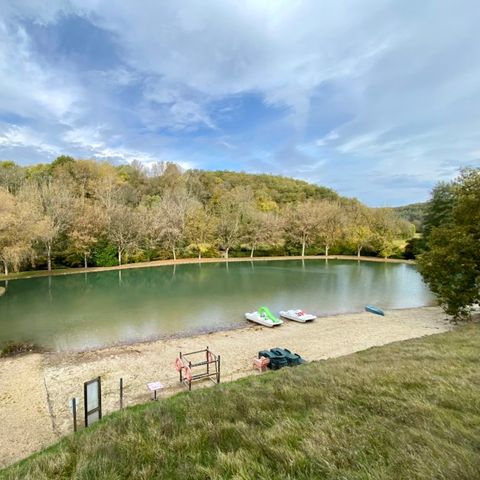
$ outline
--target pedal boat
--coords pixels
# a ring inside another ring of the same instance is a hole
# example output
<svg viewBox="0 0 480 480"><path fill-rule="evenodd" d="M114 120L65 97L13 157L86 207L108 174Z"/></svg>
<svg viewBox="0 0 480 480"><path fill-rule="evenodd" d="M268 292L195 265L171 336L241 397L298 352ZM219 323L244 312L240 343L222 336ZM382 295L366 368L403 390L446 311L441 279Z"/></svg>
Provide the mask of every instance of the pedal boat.
<svg viewBox="0 0 480 480"><path fill-rule="evenodd" d="M267 307L261 307L258 311L247 313L245 315L246 319L252 322L254 322L267 327L272 327L282 325L283 321L274 316Z"/></svg>
<svg viewBox="0 0 480 480"><path fill-rule="evenodd" d="M279 312L281 317L298 322L304 323L312 321L316 319L317 318L315 315L307 313L302 310L298 309L292 309L294 310L281 311Z"/></svg>

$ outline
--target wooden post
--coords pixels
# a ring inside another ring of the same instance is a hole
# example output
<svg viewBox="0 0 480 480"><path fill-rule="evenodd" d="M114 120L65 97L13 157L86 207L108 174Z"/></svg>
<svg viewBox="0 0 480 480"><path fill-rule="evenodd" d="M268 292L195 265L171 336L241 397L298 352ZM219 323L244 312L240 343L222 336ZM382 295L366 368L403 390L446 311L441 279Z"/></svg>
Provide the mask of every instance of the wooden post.
<svg viewBox="0 0 480 480"><path fill-rule="evenodd" d="M189 386L189 391L191 391L192 379L191 380L192 372L192 364L190 360L189 362L190 373Z"/></svg>
<svg viewBox="0 0 480 480"><path fill-rule="evenodd" d="M73 422L73 426L74 432L77 432L77 412L76 399L75 396L72 400L72 404Z"/></svg>
<svg viewBox="0 0 480 480"><path fill-rule="evenodd" d="M182 375L182 369L181 367L179 372L180 382L184 381L183 380ZM181 359L183 364L182 356L182 354L180 351L179 354L180 361Z"/></svg>
<svg viewBox="0 0 480 480"><path fill-rule="evenodd" d="M217 384L221 383L220 382L220 364L221 366L220 359L220 355L218 355L218 359L217 376Z"/></svg>
<svg viewBox="0 0 480 480"><path fill-rule="evenodd" d="M209 374L209 348L207 345L206 352L207 368L207 374Z"/></svg>
<svg viewBox="0 0 480 480"><path fill-rule="evenodd" d="M123 409L123 378L120 378L120 409Z"/></svg>

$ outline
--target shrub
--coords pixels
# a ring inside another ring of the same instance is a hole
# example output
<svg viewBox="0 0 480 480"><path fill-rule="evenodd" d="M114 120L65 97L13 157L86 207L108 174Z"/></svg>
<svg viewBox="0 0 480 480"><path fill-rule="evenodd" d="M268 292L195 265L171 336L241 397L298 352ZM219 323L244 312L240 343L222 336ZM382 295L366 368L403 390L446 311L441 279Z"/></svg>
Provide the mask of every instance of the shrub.
<svg viewBox="0 0 480 480"><path fill-rule="evenodd" d="M43 350L39 346L31 342L8 342L0 348L0 357L10 357L22 354L40 352Z"/></svg>

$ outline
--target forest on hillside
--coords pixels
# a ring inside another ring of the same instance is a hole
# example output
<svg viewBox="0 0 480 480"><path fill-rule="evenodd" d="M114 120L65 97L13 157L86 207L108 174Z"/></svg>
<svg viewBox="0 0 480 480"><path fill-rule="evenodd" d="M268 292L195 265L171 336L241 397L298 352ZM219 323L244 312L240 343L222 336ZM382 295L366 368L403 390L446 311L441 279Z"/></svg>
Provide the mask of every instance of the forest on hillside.
<svg viewBox="0 0 480 480"><path fill-rule="evenodd" d="M399 207L394 207L393 210L402 218L415 225L416 231L418 233L423 233L423 229L426 215L428 210L428 202L424 202L420 203L415 203Z"/></svg>
<svg viewBox="0 0 480 480"><path fill-rule="evenodd" d="M388 208L372 209L355 200L342 197L330 189L285 177L220 171L182 170L174 163L162 162L147 168L138 162L118 166L94 160L79 160L62 155L52 163L23 167L9 161L0 162L0 260L4 273L12 271L84 266L105 266L158 259L201 256L294 255L340 253L378 255L383 257L402 256L396 240L411 238L415 232L415 227Z"/></svg>

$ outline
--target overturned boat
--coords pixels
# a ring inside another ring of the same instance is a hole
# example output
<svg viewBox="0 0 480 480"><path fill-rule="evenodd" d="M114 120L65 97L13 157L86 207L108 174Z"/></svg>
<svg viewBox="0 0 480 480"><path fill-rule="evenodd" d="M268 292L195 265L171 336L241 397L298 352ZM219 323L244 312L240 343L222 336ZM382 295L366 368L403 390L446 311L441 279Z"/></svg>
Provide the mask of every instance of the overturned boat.
<svg viewBox="0 0 480 480"><path fill-rule="evenodd" d="M317 318L315 315L307 313L302 310L298 309L292 309L294 310L281 311L279 312L281 317L291 320L303 323L309 322L314 320Z"/></svg>
<svg viewBox="0 0 480 480"><path fill-rule="evenodd" d="M366 305L365 307L365 311L378 315L383 316L385 315L384 311L378 307L371 305Z"/></svg>
<svg viewBox="0 0 480 480"><path fill-rule="evenodd" d="M282 325L283 321L272 314L270 310L266 307L262 307L257 311L248 313L244 313L247 320L254 322L267 327L272 327Z"/></svg>

